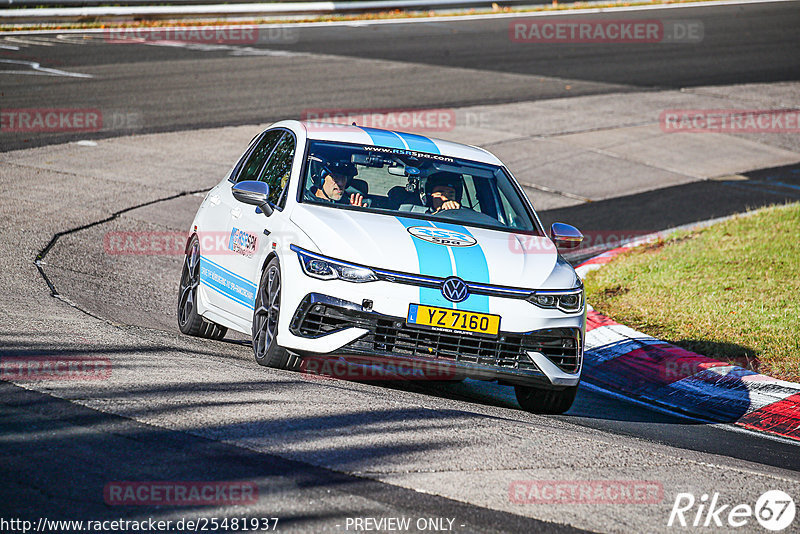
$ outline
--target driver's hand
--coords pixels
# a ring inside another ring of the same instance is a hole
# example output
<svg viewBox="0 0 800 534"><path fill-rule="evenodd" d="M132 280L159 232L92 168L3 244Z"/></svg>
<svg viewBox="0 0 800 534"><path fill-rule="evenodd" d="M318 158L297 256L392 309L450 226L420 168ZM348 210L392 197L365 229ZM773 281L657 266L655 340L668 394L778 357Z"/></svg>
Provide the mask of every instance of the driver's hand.
<svg viewBox="0 0 800 534"><path fill-rule="evenodd" d="M446 201L441 206L439 211L444 210L456 209L460 209L460 203L459 203L455 201Z"/></svg>
<svg viewBox="0 0 800 534"><path fill-rule="evenodd" d="M364 202L363 195L359 193L352 193L350 199L350 204L355 206L364 207L366 206L366 203Z"/></svg>

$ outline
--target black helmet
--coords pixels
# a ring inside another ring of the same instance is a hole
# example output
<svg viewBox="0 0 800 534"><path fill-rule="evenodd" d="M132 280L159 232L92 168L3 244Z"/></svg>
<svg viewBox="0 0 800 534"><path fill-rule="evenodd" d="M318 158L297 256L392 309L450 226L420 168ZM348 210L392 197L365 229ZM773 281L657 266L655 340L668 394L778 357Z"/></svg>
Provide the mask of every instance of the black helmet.
<svg viewBox="0 0 800 534"><path fill-rule="evenodd" d="M328 171L324 174L333 174L345 176L349 179L355 177L358 173L356 167L353 163L346 161L336 161L332 162L328 162L323 168L323 171Z"/></svg>
<svg viewBox="0 0 800 534"><path fill-rule="evenodd" d="M355 165L348 161L327 161L317 156L310 156L309 159L312 166L311 171L314 183L318 187L322 187L325 176L332 174L346 177L349 182L358 172Z"/></svg>
<svg viewBox="0 0 800 534"><path fill-rule="evenodd" d="M428 198L432 193L435 186L448 186L453 188L455 192L455 196L454 200L460 203L461 201L463 189L463 181L461 175L456 173L445 171L439 171L428 176L428 177L425 183L425 194Z"/></svg>

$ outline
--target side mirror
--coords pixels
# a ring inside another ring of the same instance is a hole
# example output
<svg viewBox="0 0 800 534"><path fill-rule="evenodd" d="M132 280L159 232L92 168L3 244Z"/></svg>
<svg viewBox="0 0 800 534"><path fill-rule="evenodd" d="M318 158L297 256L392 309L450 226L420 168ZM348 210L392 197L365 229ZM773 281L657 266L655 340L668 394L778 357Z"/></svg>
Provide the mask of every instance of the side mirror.
<svg viewBox="0 0 800 534"><path fill-rule="evenodd" d="M557 222L552 224L550 233L552 240L558 248L570 249L578 247L582 242L584 238L583 234L573 226Z"/></svg>
<svg viewBox="0 0 800 534"><path fill-rule="evenodd" d="M232 193L235 199L244 203L256 206L262 210L266 216L270 216L274 211L268 200L269 196L269 185L264 182L249 180L245 180L234 185L232 189Z"/></svg>

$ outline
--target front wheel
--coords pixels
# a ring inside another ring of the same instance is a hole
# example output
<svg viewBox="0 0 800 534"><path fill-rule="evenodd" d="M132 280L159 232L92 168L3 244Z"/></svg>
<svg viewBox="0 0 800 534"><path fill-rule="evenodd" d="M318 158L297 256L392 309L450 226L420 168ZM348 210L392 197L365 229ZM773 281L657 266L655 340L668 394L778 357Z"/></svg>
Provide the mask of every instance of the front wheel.
<svg viewBox="0 0 800 534"><path fill-rule="evenodd" d="M518 402L523 409L530 412L541 414L561 414L567 411L572 405L577 393L578 385L559 390L552 390L538 389L533 387L516 385L515 392Z"/></svg>
<svg viewBox="0 0 800 534"><path fill-rule="evenodd" d="M257 363L264 366L282 369L295 369L299 363L299 359L293 356L285 349L277 344L278 323L280 314L281 292L281 281L280 266L277 258L273 258L268 264L262 275L256 298L252 326L252 343L255 359Z"/></svg>

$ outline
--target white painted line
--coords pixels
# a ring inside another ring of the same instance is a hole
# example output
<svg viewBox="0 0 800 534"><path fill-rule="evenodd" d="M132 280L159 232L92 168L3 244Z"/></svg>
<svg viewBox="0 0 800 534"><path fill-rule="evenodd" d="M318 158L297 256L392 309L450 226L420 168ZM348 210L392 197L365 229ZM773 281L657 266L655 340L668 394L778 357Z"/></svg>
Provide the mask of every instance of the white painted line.
<svg viewBox="0 0 800 534"><path fill-rule="evenodd" d="M800 442L773 434L753 430L730 423L723 423L692 417L685 414L673 411L663 406L636 399L608 390L587 382L581 380L580 387L588 389L600 394L619 400L625 401L657 412L687 420L689 422L709 425L723 430L748 434L775 441L796 446L800 446Z"/></svg>
<svg viewBox="0 0 800 534"><path fill-rule="evenodd" d="M54 46L54 43L50 42L47 38L37 37L26 39L15 36L10 36L5 38L6 42L19 43L17 44L28 45L47 46L49 47Z"/></svg>
<svg viewBox="0 0 800 534"><path fill-rule="evenodd" d="M12 74L35 75L62 76L66 77L89 78L93 78L93 75L87 74L69 72L51 68L43 67L37 62L17 60L0 59L0 63L23 65L30 67L32 70L28 71L16 70L0 70L0 74Z"/></svg>

